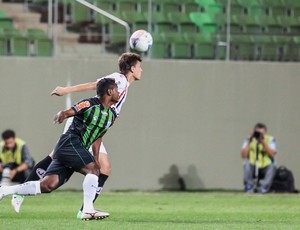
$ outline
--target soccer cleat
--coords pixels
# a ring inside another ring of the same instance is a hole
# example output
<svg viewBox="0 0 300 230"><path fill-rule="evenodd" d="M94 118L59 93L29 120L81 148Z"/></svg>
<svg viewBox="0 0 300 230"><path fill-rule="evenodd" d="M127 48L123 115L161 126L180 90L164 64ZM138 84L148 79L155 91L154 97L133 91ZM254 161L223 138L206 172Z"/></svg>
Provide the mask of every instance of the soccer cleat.
<svg viewBox="0 0 300 230"><path fill-rule="evenodd" d="M91 212L83 212L81 216L81 220L99 220L109 217L110 214L106 212L98 210L97 211L96 209Z"/></svg>
<svg viewBox="0 0 300 230"><path fill-rule="evenodd" d="M15 211L15 212L19 213L21 206L24 200L24 196L20 195L13 195L12 198L11 203Z"/></svg>
<svg viewBox="0 0 300 230"><path fill-rule="evenodd" d="M82 212L83 211L79 210L76 217L77 219L81 219L82 213Z"/></svg>

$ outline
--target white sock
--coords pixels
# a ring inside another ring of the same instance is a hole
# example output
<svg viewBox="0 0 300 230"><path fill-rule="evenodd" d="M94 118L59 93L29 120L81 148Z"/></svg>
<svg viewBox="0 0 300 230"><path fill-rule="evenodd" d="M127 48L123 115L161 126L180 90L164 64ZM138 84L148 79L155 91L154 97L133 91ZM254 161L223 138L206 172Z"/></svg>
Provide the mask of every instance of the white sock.
<svg viewBox="0 0 300 230"><path fill-rule="evenodd" d="M97 187L96 194L100 195L100 193L101 193L103 188L101 187Z"/></svg>
<svg viewBox="0 0 300 230"><path fill-rule="evenodd" d="M5 196L10 195L16 194L21 195L36 195L41 193L40 185L40 181L30 181L19 185L9 186L5 186L1 187L1 193L5 195Z"/></svg>
<svg viewBox="0 0 300 230"><path fill-rule="evenodd" d="M92 174L87 174L84 179L83 184L84 199L83 200L83 212L90 212L94 210L93 202L98 186L98 178L96 175Z"/></svg>

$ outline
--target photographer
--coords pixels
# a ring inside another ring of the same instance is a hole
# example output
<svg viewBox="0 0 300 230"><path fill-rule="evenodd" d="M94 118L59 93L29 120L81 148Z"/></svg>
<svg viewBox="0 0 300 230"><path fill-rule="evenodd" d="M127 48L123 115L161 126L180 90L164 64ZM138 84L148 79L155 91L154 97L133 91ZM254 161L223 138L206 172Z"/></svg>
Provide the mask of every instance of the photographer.
<svg viewBox="0 0 300 230"><path fill-rule="evenodd" d="M34 165L34 161L29 152L29 150L25 142L21 139L16 137L14 130L5 130L2 134L3 141L0 141L0 180L2 185L8 185L12 182L23 183Z"/></svg>
<svg viewBox="0 0 300 230"><path fill-rule="evenodd" d="M256 190L261 193L265 193L269 192L275 173L276 169L274 163L274 158L276 154L276 147L275 138L267 134L267 126L261 123L257 123L254 128L254 131L250 135L244 142L242 148L241 155L244 160L245 158L244 167L244 177L245 191L251 193L252 193ZM262 180L259 185L258 183L259 179L263 179Z"/></svg>

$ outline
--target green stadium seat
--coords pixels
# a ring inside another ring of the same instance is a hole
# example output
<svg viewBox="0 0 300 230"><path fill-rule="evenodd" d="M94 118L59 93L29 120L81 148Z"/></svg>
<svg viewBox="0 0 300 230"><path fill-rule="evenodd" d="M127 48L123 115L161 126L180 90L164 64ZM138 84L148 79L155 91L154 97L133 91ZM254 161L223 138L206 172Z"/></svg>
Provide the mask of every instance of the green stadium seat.
<svg viewBox="0 0 300 230"><path fill-rule="evenodd" d="M7 55L7 51L8 45L7 38L4 33L2 29L0 29L0 56L4 56Z"/></svg>
<svg viewBox="0 0 300 230"><path fill-rule="evenodd" d="M4 13L6 12L0 11L0 29L8 29L13 27L13 20Z"/></svg>
<svg viewBox="0 0 300 230"><path fill-rule="evenodd" d="M116 11L121 12L127 11L128 12L133 12L137 10L137 5L135 1L133 0L116 0L114 1L116 5Z"/></svg>
<svg viewBox="0 0 300 230"><path fill-rule="evenodd" d="M52 41L48 37L44 30L33 28L28 28L27 30L27 34L29 46L29 55L36 56L42 56L40 57L47 56L52 56Z"/></svg>
<svg viewBox="0 0 300 230"><path fill-rule="evenodd" d="M109 23L109 41L110 45L115 46L121 45L126 43L126 31L125 27L119 24L115 23Z"/></svg>
<svg viewBox="0 0 300 230"><path fill-rule="evenodd" d="M288 6L283 2L285 1L279 0L261 0L261 5L268 8L269 12L269 15L278 16L283 16L287 14L287 10L286 6Z"/></svg>
<svg viewBox="0 0 300 230"><path fill-rule="evenodd" d="M260 33L264 30L262 28L261 22L258 17L254 16L244 15L237 16L237 20L243 25L244 29L245 32L248 33L253 34Z"/></svg>
<svg viewBox="0 0 300 230"><path fill-rule="evenodd" d="M160 59L169 58L170 56L170 48L165 37L165 34L163 33L158 34L154 33L152 34L153 40L153 46L152 46L150 51L151 53L151 57L154 58Z"/></svg>
<svg viewBox="0 0 300 230"><path fill-rule="evenodd" d="M91 21L91 10L87 7L83 7L82 4L79 3L75 1L72 4L72 19L73 23L76 22L82 22Z"/></svg>
<svg viewBox="0 0 300 230"><path fill-rule="evenodd" d="M243 5L240 4L239 0L231 0L230 3L230 13L233 14L244 14L244 9L245 9Z"/></svg>
<svg viewBox="0 0 300 230"><path fill-rule="evenodd" d="M232 48L236 48L236 52L234 55L231 50L231 54L230 56L234 58L232 59L243 60L255 60L256 58L256 48L253 36L245 35L232 35L231 38L231 46Z"/></svg>
<svg viewBox="0 0 300 230"><path fill-rule="evenodd" d="M26 31L27 35L30 39L31 36L32 38L37 37L47 37L47 35L44 30L36 28L27 28Z"/></svg>
<svg viewBox="0 0 300 230"><path fill-rule="evenodd" d="M14 56L29 56L29 41L28 37L21 35L13 35L10 40L11 40L11 48L12 46L11 54Z"/></svg>
<svg viewBox="0 0 300 230"><path fill-rule="evenodd" d="M256 49L261 52L259 52L259 58L260 60L264 60L273 61L278 60L278 47L275 40L273 36L265 35L258 35L253 37L257 47Z"/></svg>
<svg viewBox="0 0 300 230"><path fill-rule="evenodd" d="M136 0L137 7L137 11L143 13L149 12L148 11L148 0Z"/></svg>
<svg viewBox="0 0 300 230"><path fill-rule="evenodd" d="M273 36L278 48L278 60L281 61L292 61L292 49L294 49L295 48L293 43L292 38L291 36L284 35L280 35L278 36Z"/></svg>
<svg viewBox="0 0 300 230"><path fill-rule="evenodd" d="M198 27L192 22L189 16L189 14L185 13L184 13L173 12L168 14L168 19L176 25L177 25L177 30L182 33L189 32L196 32L198 31Z"/></svg>
<svg viewBox="0 0 300 230"><path fill-rule="evenodd" d="M187 1L181 1L182 3L182 12L184 12L188 14L192 12L200 12L201 10L201 9L200 5L195 2L194 0L193 1L189 1L189 0Z"/></svg>
<svg viewBox="0 0 300 230"><path fill-rule="evenodd" d="M300 34L300 20L296 17L283 16L279 16L277 17L278 21L282 27L286 29L286 32L293 34Z"/></svg>
<svg viewBox="0 0 300 230"><path fill-rule="evenodd" d="M175 24L169 20L166 14L157 12L153 12L152 17L152 22L154 26L154 31L155 33L166 32L177 32L177 28Z"/></svg>
<svg viewBox="0 0 300 230"><path fill-rule="evenodd" d="M148 30L148 20L145 13L135 12L122 12L121 17L122 19L130 24L132 31L137 31L135 30L141 29Z"/></svg>
<svg viewBox="0 0 300 230"><path fill-rule="evenodd" d="M111 1L105 0L107 1L101 0L97 0L99 1L94 1L93 4L99 8L106 11L110 12L113 11L114 7L114 5Z"/></svg>
<svg viewBox="0 0 300 230"><path fill-rule="evenodd" d="M129 23L133 23L131 24L138 23L147 23L147 19L148 20L145 13L135 12L125 12L127 11L123 12L122 11L121 15L120 15L123 20Z"/></svg>
<svg viewBox="0 0 300 230"><path fill-rule="evenodd" d="M152 0L153 8L152 10L155 12L161 12L165 13L172 12L180 12L181 10L182 5L180 1L168 0Z"/></svg>
<svg viewBox="0 0 300 230"><path fill-rule="evenodd" d="M260 16L262 17L257 17L257 19L263 27L265 31L265 32L273 34L278 34L283 33L283 28L277 18L273 16Z"/></svg>
<svg viewBox="0 0 300 230"><path fill-rule="evenodd" d="M292 43L291 47L292 46L290 50L291 50L291 56L290 60L296 61L300 61L300 36L294 36L292 39Z"/></svg>
<svg viewBox="0 0 300 230"><path fill-rule="evenodd" d="M49 57L53 55L53 47L52 42L49 38L42 36L40 37L36 37L36 42L35 46L36 48L36 55L40 57Z"/></svg>
<svg viewBox="0 0 300 230"><path fill-rule="evenodd" d="M203 8L205 13L210 14L219 14L224 13L224 9L223 5L219 3L214 0L195 0L196 3L200 5L199 6Z"/></svg>
<svg viewBox="0 0 300 230"><path fill-rule="evenodd" d="M184 36L186 41L190 44L192 44L192 57L196 59L215 59L216 55L216 40L212 36L204 34L194 33L196 34L189 33L185 33Z"/></svg>
<svg viewBox="0 0 300 230"><path fill-rule="evenodd" d="M250 0L252 1L246 0L239 0L240 4L246 8L247 10L247 14L253 16L262 16L267 15L269 14L269 10L267 6L262 5L260 0Z"/></svg>
<svg viewBox="0 0 300 230"><path fill-rule="evenodd" d="M197 12L194 12L190 13L190 18L192 22L193 22L200 28L201 32L202 33L208 35L212 33L216 33L218 29L218 26L217 21L213 15L211 15L204 13Z"/></svg>
<svg viewBox="0 0 300 230"><path fill-rule="evenodd" d="M231 15L230 20L230 32L233 33L239 33L243 32L243 26L240 21L239 15ZM221 14L222 15L217 15L215 16L218 26L219 30L223 32L224 33L226 33L227 27L227 15Z"/></svg>
<svg viewBox="0 0 300 230"><path fill-rule="evenodd" d="M170 50L171 58L180 59L190 59L191 57L191 46L185 39L182 35L183 34L173 33L169 33L165 35L165 36L167 40L170 44Z"/></svg>

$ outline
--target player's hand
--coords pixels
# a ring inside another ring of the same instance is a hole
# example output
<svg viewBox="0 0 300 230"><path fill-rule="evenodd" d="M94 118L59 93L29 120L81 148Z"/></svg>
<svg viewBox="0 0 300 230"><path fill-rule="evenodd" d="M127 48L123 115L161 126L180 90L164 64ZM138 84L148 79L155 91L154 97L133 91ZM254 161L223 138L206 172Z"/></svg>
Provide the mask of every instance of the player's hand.
<svg viewBox="0 0 300 230"><path fill-rule="evenodd" d="M51 96L55 95L58 96L62 96L66 94L66 90L65 87L61 87L60 86L56 87L51 93Z"/></svg>
<svg viewBox="0 0 300 230"><path fill-rule="evenodd" d="M59 123L59 124L63 122L65 118L65 113L63 111L59 111L55 116L53 122L53 124Z"/></svg>

